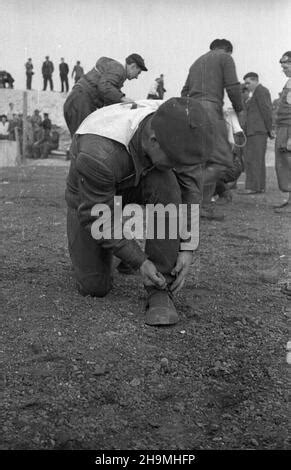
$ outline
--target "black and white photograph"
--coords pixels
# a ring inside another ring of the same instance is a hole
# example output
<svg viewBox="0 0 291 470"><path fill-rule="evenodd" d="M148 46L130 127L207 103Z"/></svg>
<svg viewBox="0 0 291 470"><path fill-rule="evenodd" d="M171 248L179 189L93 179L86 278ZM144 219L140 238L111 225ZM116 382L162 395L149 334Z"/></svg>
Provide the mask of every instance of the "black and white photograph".
<svg viewBox="0 0 291 470"><path fill-rule="evenodd" d="M291 338L287 328L291 313L291 2L287 0L7 0L0 0L0 209L1 213L0 444L0 459L26 451L25 458L33 460L38 451L45 451L45 456L78 455L69 451L88 451L94 465L195 465L215 451L213 463L230 455L236 465L245 454L251 463L259 451L271 451L277 462L291 449L288 409L288 377L291 361Z"/></svg>

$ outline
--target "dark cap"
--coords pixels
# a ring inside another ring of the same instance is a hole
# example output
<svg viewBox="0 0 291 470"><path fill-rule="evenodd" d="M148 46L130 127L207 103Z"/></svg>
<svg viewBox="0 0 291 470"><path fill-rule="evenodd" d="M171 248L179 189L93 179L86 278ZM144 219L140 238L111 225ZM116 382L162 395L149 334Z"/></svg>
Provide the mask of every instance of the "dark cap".
<svg viewBox="0 0 291 470"><path fill-rule="evenodd" d="M160 106L153 116L151 124L161 148L166 154L177 166L192 165L205 162L209 157L213 147L213 142L212 127L208 117L207 113L199 102L192 98L186 98L172 98L168 100Z"/></svg>
<svg viewBox="0 0 291 470"><path fill-rule="evenodd" d="M148 70L145 65L144 60L139 54L134 53L130 55L126 58L126 63L129 64L136 63L136 64L140 69L144 71L148 71Z"/></svg>
<svg viewBox="0 0 291 470"><path fill-rule="evenodd" d="M285 52L282 56L282 57L279 62L282 63L290 63L291 61L291 51L289 51Z"/></svg>

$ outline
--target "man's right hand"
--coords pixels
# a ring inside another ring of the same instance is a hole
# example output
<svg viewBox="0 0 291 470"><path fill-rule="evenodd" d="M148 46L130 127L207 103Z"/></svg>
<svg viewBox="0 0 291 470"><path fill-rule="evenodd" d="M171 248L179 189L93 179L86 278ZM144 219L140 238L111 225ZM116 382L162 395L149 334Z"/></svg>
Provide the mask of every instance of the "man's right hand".
<svg viewBox="0 0 291 470"><path fill-rule="evenodd" d="M167 285L166 281L163 275L157 270L155 265L149 260L145 260L141 266L140 268L140 272L142 276L144 285L147 286L154 286L160 289L165 289Z"/></svg>

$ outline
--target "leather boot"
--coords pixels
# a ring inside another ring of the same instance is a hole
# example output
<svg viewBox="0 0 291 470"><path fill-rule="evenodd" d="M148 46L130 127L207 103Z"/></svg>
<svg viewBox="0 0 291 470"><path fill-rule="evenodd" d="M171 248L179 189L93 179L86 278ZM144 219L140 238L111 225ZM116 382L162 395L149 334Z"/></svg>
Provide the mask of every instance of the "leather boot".
<svg viewBox="0 0 291 470"><path fill-rule="evenodd" d="M175 307L170 295L168 291L164 290L152 289L148 294L146 315L145 316L145 324L153 326L163 326L176 324L179 320L179 318Z"/></svg>

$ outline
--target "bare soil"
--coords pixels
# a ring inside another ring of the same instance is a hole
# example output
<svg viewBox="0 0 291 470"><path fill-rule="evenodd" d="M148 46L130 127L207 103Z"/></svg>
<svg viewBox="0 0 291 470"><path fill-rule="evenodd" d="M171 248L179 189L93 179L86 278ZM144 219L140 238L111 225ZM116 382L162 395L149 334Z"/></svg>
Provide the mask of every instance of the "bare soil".
<svg viewBox="0 0 291 470"><path fill-rule="evenodd" d="M82 298L76 291L67 250L64 190L68 166L26 166L1 170L1 237L4 247L1 260L2 288L0 389L2 394L0 423L2 427L0 449L290 449L287 431L287 366L285 360L285 348L287 340L286 299L279 289L288 272L287 215L274 214L271 205L281 199L273 168L268 168L268 190L264 196L241 196L234 192L233 202L221 208L227 216L224 222L201 222L201 243L187 285L176 301L180 317L180 323L170 328L155 328L144 325L145 294L138 275L123 276L116 272L114 290L105 298Z"/></svg>

